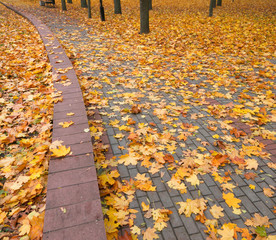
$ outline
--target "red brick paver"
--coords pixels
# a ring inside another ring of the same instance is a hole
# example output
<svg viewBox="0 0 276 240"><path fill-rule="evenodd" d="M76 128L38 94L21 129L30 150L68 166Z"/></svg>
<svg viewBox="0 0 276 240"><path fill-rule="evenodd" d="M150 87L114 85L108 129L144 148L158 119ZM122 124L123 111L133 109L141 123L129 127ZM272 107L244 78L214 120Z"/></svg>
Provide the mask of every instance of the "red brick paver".
<svg viewBox="0 0 276 240"><path fill-rule="evenodd" d="M106 239L103 217L96 173L94 163L93 152L90 134L85 129L89 128L84 104L81 91L77 77L70 61L57 40L47 26L35 17L25 12L19 11L12 7L6 6L26 18L36 27L45 45L50 62L53 70L53 74L57 79L64 75L70 80L71 85L65 86L55 81L54 86L57 90L62 92L63 101L59 102L54 105L53 131L53 141L60 140L68 147L70 146L72 154L61 159L51 159L49 165L48 186L44 224L44 233L43 238L53 240L83 240L94 239L101 240ZM62 128L58 122L73 121L73 125L67 128ZM71 117L66 114L70 112L74 112Z"/></svg>

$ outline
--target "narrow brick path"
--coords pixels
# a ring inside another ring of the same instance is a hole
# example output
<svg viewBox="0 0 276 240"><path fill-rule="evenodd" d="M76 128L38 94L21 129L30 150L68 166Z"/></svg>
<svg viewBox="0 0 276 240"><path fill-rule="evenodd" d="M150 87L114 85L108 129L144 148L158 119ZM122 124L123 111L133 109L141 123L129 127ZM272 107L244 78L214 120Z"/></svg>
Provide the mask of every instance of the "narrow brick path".
<svg viewBox="0 0 276 240"><path fill-rule="evenodd" d="M209 143L205 146L206 152L221 151L218 147L214 145L214 135L224 136L225 128L220 127L215 131L208 129L208 122L212 121L217 123L226 120L233 120L232 127L242 130L247 134L251 134L251 127L238 119L218 118L206 111L207 106L226 105L237 99L240 92L233 94L233 99L226 99L222 97L201 99L197 95L207 90L202 86L207 85L205 71L200 72L202 78L195 79L195 74L192 70L187 72L185 79L187 85L169 89L169 82L160 78L161 74L150 65L146 67L138 61L144 61L142 50L130 61L125 61L129 56L127 52L119 51L112 39L106 39L93 33L93 26L83 28L83 26L64 14L61 16L57 9L41 8L35 10L27 9L42 19L63 44L77 56L75 67L82 73L80 77L86 77L96 85L90 91L97 90L108 103L102 106L98 114L94 115L95 119L102 119L105 124L106 131L104 137L104 143L110 145L106 158L111 159L114 155L117 159L128 152L127 148L129 143L126 137L119 139L113 136L123 132L109 122L117 120L121 126L126 124L125 115L121 114L121 109L131 109L130 101L143 105L142 112L138 114L128 114L132 119L136 121L136 125L153 123L158 132L167 131L176 138L181 131L180 124L187 123L200 128L188 137L184 144L180 145L172 154L175 160L180 161L184 158L183 153L199 152L198 147L203 147L202 142ZM241 206L242 214L234 214L222 197L223 192L220 185L211 174L198 175L201 182L197 187L187 183L187 193L183 194L176 190L170 188L167 183L175 172L167 165L158 172L153 174L140 164L126 166L122 164L118 166L122 181L135 177L138 173L144 174L151 179L156 188L156 192L136 191L134 200L130 204L130 208L138 211L134 224L144 230L148 227L153 227L153 220L145 217L141 207L142 202L146 203L150 202L152 208L165 208L172 211L167 227L158 233L159 239L170 240L197 240L206 239L205 226L194 218L196 216L186 217L178 212L179 206L176 202L182 202L191 199L201 198L208 199L208 207L215 205L223 207L225 216L219 219L219 226L229 222L237 224L240 228L247 228L244 222L254 216L255 213L259 213L263 216L267 216L272 224L267 230L268 234L276 234L276 217L273 211L276 201L275 193L271 199L264 195L263 188L268 188L276 185L276 176L275 171L266 165L271 161L275 162L275 153L276 145L275 141L256 137L259 141L267 146L267 152L271 153L271 160L265 159L259 156L250 156L258 162L258 167L257 176L254 181L245 179L244 174L235 174L237 167L231 163L219 170L222 177L227 172L231 173L231 182L236 186L233 190L234 196L242 200ZM168 106L169 118L175 125L167 124L164 120L153 113L156 108L162 104ZM52 174L64 174L63 168L74 164L74 157L68 157L73 163L60 165L58 160L53 160L49 170L57 171ZM182 69L178 69L170 59L163 66L168 71L178 74ZM271 122L264 127L272 132L276 127L275 122ZM243 142L231 142L237 149L241 149ZM213 219L210 211L206 209L205 214L208 219ZM65 140L66 144L74 143L75 138ZM53 184L53 193L56 188L56 182L49 182L49 187ZM62 111L54 116L63 120ZM140 83L142 77L151 82ZM148 53L150 57L154 58L156 53ZM249 188L249 184L254 184L255 190ZM216 91L210 85L209 92ZM82 160L83 167L87 167L86 162ZM222 89L222 93L227 95L227 91ZM180 108L183 114L177 114ZM75 181L72 176L69 181ZM142 85L135 85L137 81ZM61 139L56 137L54 132L54 139ZM172 77L168 73L167 78ZM172 119L177 116L177 120ZM140 234L139 239L143 239Z"/></svg>
<svg viewBox="0 0 276 240"><path fill-rule="evenodd" d="M53 75L56 81L65 75L71 82L70 86L65 86L55 81L54 86L61 95L63 99L54 105L53 130L53 134L52 141L63 141L63 145L71 148L72 154L61 159L51 159L49 165L49 169L44 227L43 239L56 240L66 239L67 240L86 240L91 239L104 240L106 237L100 199L96 172L94 164L93 152L90 133L84 130L89 128L81 90L78 81L77 77L71 63L58 41L46 25L32 15L23 11L19 11L12 7L8 7L29 20L37 29L45 45L48 56L52 67ZM62 128L58 123L72 121L75 123L68 128ZM71 117L66 114L71 112L75 113Z"/></svg>

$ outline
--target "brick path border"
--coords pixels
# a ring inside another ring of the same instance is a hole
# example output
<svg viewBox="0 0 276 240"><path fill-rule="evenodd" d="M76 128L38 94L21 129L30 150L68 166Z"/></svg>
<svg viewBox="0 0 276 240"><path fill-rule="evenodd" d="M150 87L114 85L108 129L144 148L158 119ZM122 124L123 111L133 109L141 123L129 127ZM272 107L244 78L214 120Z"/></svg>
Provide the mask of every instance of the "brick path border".
<svg viewBox="0 0 276 240"><path fill-rule="evenodd" d="M90 134L90 132L83 131L89 128L87 116L82 94L76 74L70 61L58 41L48 27L38 19L32 15L0 2L1 4L27 19L36 27L42 39L46 49L48 57L52 67L53 74L59 78L64 74L71 81L71 85L67 86L54 82L54 86L57 90L62 92L63 101L59 102L54 105L53 127L53 134L52 141L58 140L62 140L64 145L71 148L72 154L61 159L51 159L49 165L46 205L43 234L43 239L58 240L66 239L67 240L106 240L106 236L97 179L96 171L94 163L93 150ZM73 120L74 124L68 128L63 128L57 123ZM60 74L58 69L63 69L66 73ZM74 116L66 116L70 112L74 112Z"/></svg>

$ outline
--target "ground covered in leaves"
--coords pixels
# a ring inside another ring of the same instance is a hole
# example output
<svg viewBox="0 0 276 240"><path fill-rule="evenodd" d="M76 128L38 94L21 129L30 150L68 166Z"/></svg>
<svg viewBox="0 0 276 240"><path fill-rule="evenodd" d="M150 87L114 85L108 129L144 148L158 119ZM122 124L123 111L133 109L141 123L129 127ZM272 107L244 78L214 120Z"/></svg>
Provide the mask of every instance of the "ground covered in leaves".
<svg viewBox="0 0 276 240"><path fill-rule="evenodd" d="M49 158L48 149L51 142L51 136L53 107L51 94L52 92L52 83L50 68L44 46L35 28L26 20L12 11L9 10L0 4L0 208L0 239L41 239L43 226L46 191L48 162Z"/></svg>
<svg viewBox="0 0 276 240"><path fill-rule="evenodd" d="M276 157L265 151L264 140L275 141L275 123L276 119L275 100L275 7L274 1L224 1L223 6L215 9L213 18L208 18L208 1L154 1L150 19L151 34L139 35L139 3L132 1L122 1L122 15L113 15L112 1L105 1L106 22L99 22L98 6L93 5L92 19L87 19L86 11L79 8L79 3L67 4L67 13L60 12L60 5L55 8L43 8L26 1L24 7L41 18L50 26L62 43L77 70L84 95L94 146L94 152L103 204L108 239L186 239L275 239L275 164L268 160ZM119 237L121 227L130 227L130 232ZM111 146L104 141L105 131ZM12 1L22 7L22 1ZM115 157L106 154L112 152Z"/></svg>

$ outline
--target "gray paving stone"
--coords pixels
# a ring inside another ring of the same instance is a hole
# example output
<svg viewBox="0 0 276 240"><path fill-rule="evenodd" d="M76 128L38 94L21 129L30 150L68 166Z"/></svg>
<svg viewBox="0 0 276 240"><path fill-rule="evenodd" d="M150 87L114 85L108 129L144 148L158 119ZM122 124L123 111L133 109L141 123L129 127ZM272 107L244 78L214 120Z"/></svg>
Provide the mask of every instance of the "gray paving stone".
<svg viewBox="0 0 276 240"><path fill-rule="evenodd" d="M160 198L162 203L163 204L165 208L173 207L174 204L173 203L170 196L167 191L162 191L164 192L158 192Z"/></svg>
<svg viewBox="0 0 276 240"><path fill-rule="evenodd" d="M177 227L179 228L174 228L174 231L176 236L178 240L186 240L190 239L188 234L185 228L186 227Z"/></svg>
<svg viewBox="0 0 276 240"><path fill-rule="evenodd" d="M156 189L159 193L159 191L165 191L166 189L165 185L162 180L158 177L156 178L152 178L152 180L155 187L156 185Z"/></svg>
<svg viewBox="0 0 276 240"><path fill-rule="evenodd" d="M256 194L259 198L268 208L272 209L275 205L276 204L274 200L273 202L273 199L269 198L270 197L265 196L263 192L258 193Z"/></svg>
<svg viewBox="0 0 276 240"><path fill-rule="evenodd" d="M275 214L262 202L261 201L259 202L255 202L254 204L259 211L261 211L262 215L266 216L270 219L271 219L275 218Z"/></svg>
<svg viewBox="0 0 276 240"><path fill-rule="evenodd" d="M174 231L170 224L171 223L167 223L168 226L162 230L162 235L164 239L177 240L176 235L175 237Z"/></svg>
<svg viewBox="0 0 276 240"><path fill-rule="evenodd" d="M160 201L159 194L158 196L157 192L147 192L147 195L150 201L151 202L155 202Z"/></svg>
<svg viewBox="0 0 276 240"><path fill-rule="evenodd" d="M183 215L180 215L180 217L184 225L187 230L188 234L194 234L199 232L199 230L196 225L194 221L191 217L188 218Z"/></svg>
<svg viewBox="0 0 276 240"><path fill-rule="evenodd" d="M222 193L221 189L216 186L212 186L208 188L210 189L210 190L217 201L220 202L224 201L224 199L222 197Z"/></svg>
<svg viewBox="0 0 276 240"><path fill-rule="evenodd" d="M202 235L199 233L198 234L194 234L190 236L190 239L193 240L201 240L202 239L203 240L204 239Z"/></svg>
<svg viewBox="0 0 276 240"><path fill-rule="evenodd" d="M242 190L245 194L250 200L251 201L256 202L254 201L258 201L260 200L258 196L254 193L254 191L247 186L243 187L241 187Z"/></svg>
<svg viewBox="0 0 276 240"><path fill-rule="evenodd" d="M170 207L172 208L167 208L172 211L172 214L169 215L170 219L171 226L174 228L178 227L183 226L183 224L180 217L179 216L177 209L174 207Z"/></svg>
<svg viewBox="0 0 276 240"><path fill-rule="evenodd" d="M212 177L208 174L203 175L201 176L204 182L208 187L213 186L217 185L216 184Z"/></svg>

